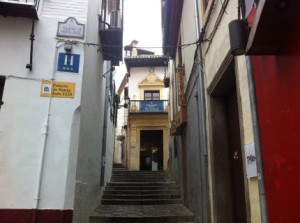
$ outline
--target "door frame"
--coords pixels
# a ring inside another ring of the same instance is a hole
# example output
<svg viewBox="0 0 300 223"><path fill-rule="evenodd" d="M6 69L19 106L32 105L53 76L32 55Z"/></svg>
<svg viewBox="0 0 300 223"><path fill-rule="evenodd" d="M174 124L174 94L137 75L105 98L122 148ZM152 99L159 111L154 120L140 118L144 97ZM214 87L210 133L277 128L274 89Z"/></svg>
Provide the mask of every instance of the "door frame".
<svg viewBox="0 0 300 223"><path fill-rule="evenodd" d="M208 89L208 103L210 108L209 113L209 122L211 123L210 136L211 159L211 163L213 202L213 215L217 222L234 222L234 213L236 209L233 202L234 198L232 179L233 175L231 160L229 152L229 138L227 118L227 109L226 100L228 97L223 96L234 90L237 97L238 112L237 112L240 137L240 154L242 161L242 170L244 189L245 221L250 223L249 198L247 197L248 191L247 180L245 167L244 150L241 145L244 145L243 130L240 109L239 110L241 104L239 98L235 64L235 59L231 56L227 56Z"/></svg>

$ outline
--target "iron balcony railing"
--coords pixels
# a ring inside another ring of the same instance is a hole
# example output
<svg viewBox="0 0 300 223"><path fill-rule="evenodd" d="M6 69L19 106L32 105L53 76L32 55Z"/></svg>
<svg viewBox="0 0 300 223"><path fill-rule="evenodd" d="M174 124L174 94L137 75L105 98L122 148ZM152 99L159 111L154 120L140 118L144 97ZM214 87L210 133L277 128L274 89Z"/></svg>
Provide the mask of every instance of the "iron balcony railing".
<svg viewBox="0 0 300 223"><path fill-rule="evenodd" d="M0 2L7 2L21 4L28 4L35 5L35 2L37 2L37 0L0 0Z"/></svg>
<svg viewBox="0 0 300 223"><path fill-rule="evenodd" d="M29 18L38 19L38 15L37 13L39 6L40 0L0 0L0 15L18 17L25 17Z"/></svg>
<svg viewBox="0 0 300 223"><path fill-rule="evenodd" d="M132 113L167 113L168 111L168 100L130 100L129 112Z"/></svg>

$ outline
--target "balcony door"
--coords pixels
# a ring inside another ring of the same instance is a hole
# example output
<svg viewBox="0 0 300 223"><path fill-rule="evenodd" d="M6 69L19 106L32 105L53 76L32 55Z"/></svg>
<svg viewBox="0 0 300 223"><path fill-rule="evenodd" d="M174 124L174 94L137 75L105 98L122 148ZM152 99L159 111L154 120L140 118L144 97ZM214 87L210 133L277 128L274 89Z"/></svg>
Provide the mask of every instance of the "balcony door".
<svg viewBox="0 0 300 223"><path fill-rule="evenodd" d="M158 90L153 90L149 91L144 91L144 100L160 100L160 91Z"/></svg>

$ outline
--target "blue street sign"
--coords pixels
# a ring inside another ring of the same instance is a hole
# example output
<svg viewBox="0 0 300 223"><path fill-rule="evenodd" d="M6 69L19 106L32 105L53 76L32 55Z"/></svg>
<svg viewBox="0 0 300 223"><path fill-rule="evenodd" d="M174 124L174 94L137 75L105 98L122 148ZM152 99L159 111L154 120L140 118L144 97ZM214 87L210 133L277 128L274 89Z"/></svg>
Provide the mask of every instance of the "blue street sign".
<svg viewBox="0 0 300 223"><path fill-rule="evenodd" d="M59 53L57 69L57 71L68 72L74 73L78 73L79 69L80 56L81 55L77 54Z"/></svg>

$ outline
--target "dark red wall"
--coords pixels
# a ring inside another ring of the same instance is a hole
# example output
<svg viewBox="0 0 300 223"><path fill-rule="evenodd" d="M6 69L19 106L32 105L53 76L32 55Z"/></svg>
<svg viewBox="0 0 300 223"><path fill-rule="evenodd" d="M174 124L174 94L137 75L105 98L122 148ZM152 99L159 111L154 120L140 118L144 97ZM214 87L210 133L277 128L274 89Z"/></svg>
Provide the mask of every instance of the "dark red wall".
<svg viewBox="0 0 300 223"><path fill-rule="evenodd" d="M274 56L257 56L253 57L254 73L257 101L257 105L263 157L266 186L269 223L300 223L300 33L299 28L293 31L286 42L280 55ZM287 35L282 32L277 35Z"/></svg>
<svg viewBox="0 0 300 223"><path fill-rule="evenodd" d="M73 210L45 210L23 209L0 209L0 223L72 223Z"/></svg>

